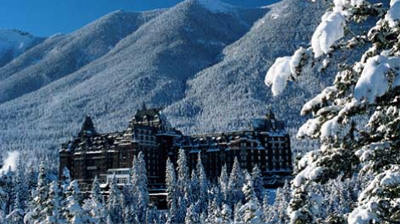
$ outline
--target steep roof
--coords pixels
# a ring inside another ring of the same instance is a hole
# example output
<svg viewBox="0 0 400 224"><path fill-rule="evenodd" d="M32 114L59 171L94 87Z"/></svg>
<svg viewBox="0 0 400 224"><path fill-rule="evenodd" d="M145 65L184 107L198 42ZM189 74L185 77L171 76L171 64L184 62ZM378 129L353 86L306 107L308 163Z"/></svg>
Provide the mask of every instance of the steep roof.
<svg viewBox="0 0 400 224"><path fill-rule="evenodd" d="M135 118L137 121L141 121L144 120L145 115L146 116L146 120L151 120L156 116L158 116L161 110L161 108L154 108L148 109L144 107L143 109L138 110L135 116Z"/></svg>

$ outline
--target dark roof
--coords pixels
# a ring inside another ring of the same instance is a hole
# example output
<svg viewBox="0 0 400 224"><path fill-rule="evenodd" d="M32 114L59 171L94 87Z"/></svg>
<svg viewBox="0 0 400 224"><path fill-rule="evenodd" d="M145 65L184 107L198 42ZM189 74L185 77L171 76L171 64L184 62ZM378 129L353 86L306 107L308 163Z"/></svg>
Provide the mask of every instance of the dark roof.
<svg viewBox="0 0 400 224"><path fill-rule="evenodd" d="M162 109L160 108L156 108L148 109L145 108L138 110L135 116L135 119L138 120L143 120L144 116L148 117L146 118L149 119L149 118L151 119L155 117L157 115L158 117L158 115Z"/></svg>
<svg viewBox="0 0 400 224"><path fill-rule="evenodd" d="M80 133L81 137L83 135L88 135L86 134L92 135L96 134L96 130L95 129L94 124L90 116L87 115L81 129Z"/></svg>

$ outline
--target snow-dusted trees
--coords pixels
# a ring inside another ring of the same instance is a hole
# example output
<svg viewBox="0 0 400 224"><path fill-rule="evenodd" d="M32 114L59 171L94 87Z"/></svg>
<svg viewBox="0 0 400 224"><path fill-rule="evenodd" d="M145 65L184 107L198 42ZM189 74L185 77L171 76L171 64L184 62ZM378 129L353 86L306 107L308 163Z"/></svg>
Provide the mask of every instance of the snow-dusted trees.
<svg viewBox="0 0 400 224"><path fill-rule="evenodd" d="M200 222L200 214L199 206L196 204L191 204L188 208L186 214L185 220L185 224L199 224Z"/></svg>
<svg viewBox="0 0 400 224"><path fill-rule="evenodd" d="M208 179L205 172L202 162L201 158L201 154L199 152L198 157L198 159L196 167L197 174L199 179L199 196L198 200L199 206L199 211L202 212L207 208L208 194L209 185L208 183Z"/></svg>
<svg viewBox="0 0 400 224"><path fill-rule="evenodd" d="M259 165L255 165L253 168L252 173L251 175L254 189L256 196L259 202L262 202L264 195L264 191L263 180L262 176L261 171L258 166Z"/></svg>
<svg viewBox="0 0 400 224"><path fill-rule="evenodd" d="M122 215L123 213L123 209L121 203L121 193L117 185L117 181L114 173L112 180L110 184L109 195L107 202L107 207L112 223L122 223L123 219Z"/></svg>
<svg viewBox="0 0 400 224"><path fill-rule="evenodd" d="M304 105L301 113L314 115L299 129L298 137L319 138L321 145L320 149L309 152L299 162L297 166L298 173L293 182L294 192L289 209L292 223L316 223L315 216L321 212L315 209L312 189L317 185L324 184L340 175L346 177L372 175L374 178L358 197L354 205L350 205L347 222L352 223L385 223L398 222L400 215L400 194L398 190L400 171L399 131L400 123L399 115L400 79L400 0L387 1L345 0L334 0L313 35L310 49L301 48L290 57L279 58L268 72L265 80L266 84L271 86L273 94L280 94L289 80L296 80L302 73L304 67L319 64L325 66L330 56L341 53L337 49L344 50L357 48L364 52L359 60L353 64L340 64L340 70L336 75L333 85L326 88L314 98ZM364 22L375 23L370 26ZM338 63L345 63L348 61L338 61Z"/></svg>
<svg viewBox="0 0 400 224"><path fill-rule="evenodd" d="M169 210L169 214L168 219L169 217L169 222L172 223L176 221L178 201L178 192L177 185L178 187L176 176L175 169L170 159L168 157L166 168L166 187L167 187L166 191L167 195L167 201Z"/></svg>
<svg viewBox="0 0 400 224"><path fill-rule="evenodd" d="M177 177L178 195L178 203L176 221L180 223L184 222L187 207L190 206L189 202L190 194L191 190L190 189L191 183L190 185L190 180L189 169L187 163L186 153L185 153L184 149L180 149L179 152L179 156L177 162L177 173L178 179Z"/></svg>
<svg viewBox="0 0 400 224"><path fill-rule="evenodd" d="M39 168L39 172L36 190L33 193L33 199L30 205L30 212L27 213L24 218L24 222L27 223L38 223L46 219L42 212L45 208L45 204L48 197L49 190L46 176L46 172L45 165L41 163Z"/></svg>
<svg viewBox="0 0 400 224"><path fill-rule="evenodd" d="M219 185L222 193L223 195L224 201L226 202L228 201L229 187L228 189L229 182L229 178L226 165L225 163L222 168L220 176L218 180Z"/></svg>
<svg viewBox="0 0 400 224"><path fill-rule="evenodd" d="M146 166L143 153L141 152L140 151L137 157L135 156L133 161L132 170L132 175L131 179L132 187L132 192L131 192L134 198L135 202L135 208L138 218L139 222L144 222L146 217L146 212L148 207L149 199L147 184Z"/></svg>
<svg viewBox="0 0 400 224"><path fill-rule="evenodd" d="M81 194L80 189L76 180L70 182L70 184L67 189L66 194L65 192L66 197L64 205L65 206L64 215L66 219L69 223L91 223L96 222L89 216L88 212L81 207Z"/></svg>
<svg viewBox="0 0 400 224"><path fill-rule="evenodd" d="M242 188L244 184L244 175L241 168L238 160L237 157L235 157L228 183L228 201L230 204L232 206L238 202L243 202L244 198L243 191L242 193Z"/></svg>
<svg viewBox="0 0 400 224"><path fill-rule="evenodd" d="M49 196L47 200L45 201L44 206L45 206L43 211L40 211L44 214L45 218L45 223L54 224L65 222L61 213L61 207L62 195L57 182L53 180L50 184L49 191Z"/></svg>
<svg viewBox="0 0 400 224"><path fill-rule="evenodd" d="M82 206L84 210L86 210L96 223L106 223L107 211L105 207L104 197L103 196L100 188L100 184L96 176L93 182L92 187L89 198L85 200L83 206Z"/></svg>
<svg viewBox="0 0 400 224"><path fill-rule="evenodd" d="M286 210L289 205L289 202L291 198L291 192L289 184L288 185L287 181L283 187L276 190L274 203L271 205L268 204L269 195L265 194L263 205L263 210L265 223L278 224L285 224L289 222L289 218L286 213Z"/></svg>
<svg viewBox="0 0 400 224"><path fill-rule="evenodd" d="M253 178L249 176L248 175L246 183L243 187L243 192L245 197L246 203L239 209L239 213L241 216L243 223L252 223L256 224L259 223L259 224L263 223L263 214L262 209L258 201L254 186Z"/></svg>
<svg viewBox="0 0 400 224"><path fill-rule="evenodd" d="M187 165L187 159L185 151L182 149L180 149L178 158L177 163L178 184L178 188L181 194L186 197L189 192L190 182L189 169Z"/></svg>

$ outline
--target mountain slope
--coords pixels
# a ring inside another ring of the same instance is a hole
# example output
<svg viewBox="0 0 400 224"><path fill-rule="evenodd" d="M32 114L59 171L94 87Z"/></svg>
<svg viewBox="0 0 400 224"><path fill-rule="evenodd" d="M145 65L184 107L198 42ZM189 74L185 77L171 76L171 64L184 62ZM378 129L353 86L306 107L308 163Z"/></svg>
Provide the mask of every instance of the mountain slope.
<svg viewBox="0 0 400 224"><path fill-rule="evenodd" d="M160 14L160 11L155 11L139 13L134 13L118 11L106 16L92 23L73 33L65 35L58 35L48 39L0 69L0 103L8 101L28 93L39 89L44 86L73 72L78 70L87 64L104 55L110 51L119 41L137 29L143 24Z"/></svg>
<svg viewBox="0 0 400 224"><path fill-rule="evenodd" d="M197 73L221 60L223 49L243 36L251 27L253 23L264 15L267 9L243 9L225 5L217 10L209 5L205 5L203 0L188 0L162 13L144 24L116 44L108 53L88 63L79 69L45 85L38 90L0 104L0 135L3 139L4 144L0 146L5 148L11 146L27 149L58 146L60 142L75 132L83 114L89 113L95 116L101 131L112 130L126 126L127 119L144 103L154 106L167 106L185 97L186 83ZM15 82L16 86L21 82Z"/></svg>
<svg viewBox="0 0 400 224"><path fill-rule="evenodd" d="M265 86L263 81L267 70L277 57L291 54L301 45L307 43L325 7L326 6L305 1L287 0L273 6L271 11L258 21L250 31L238 41L224 49L225 56L221 62L198 73L195 78L188 83L188 89L183 99L167 108L166 112L171 118L171 122L181 129L187 132L207 132L231 130L249 127L249 119L262 115L271 107L281 119L285 119L291 126L300 124L299 113L302 104L315 92L319 90L323 84L315 77L306 83L302 82L292 86L282 96L273 97L269 89Z"/></svg>
<svg viewBox="0 0 400 224"><path fill-rule="evenodd" d="M0 29L0 67L1 67L8 63L26 51L38 44L42 42L45 38L34 37L34 36L26 32L23 32L18 30Z"/></svg>

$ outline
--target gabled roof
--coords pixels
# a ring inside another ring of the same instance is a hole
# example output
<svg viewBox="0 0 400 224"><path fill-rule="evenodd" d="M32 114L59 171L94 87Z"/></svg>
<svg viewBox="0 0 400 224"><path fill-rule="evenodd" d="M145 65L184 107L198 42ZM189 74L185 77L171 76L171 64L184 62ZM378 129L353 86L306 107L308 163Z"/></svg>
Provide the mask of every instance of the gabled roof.
<svg viewBox="0 0 400 224"><path fill-rule="evenodd" d="M161 108L152 108L150 109L144 108L139 110L138 110L135 116L135 118L137 121L150 120L154 119L155 116L158 116L161 110ZM146 120L145 118L146 116Z"/></svg>

